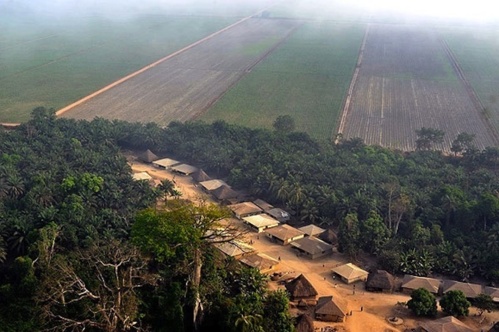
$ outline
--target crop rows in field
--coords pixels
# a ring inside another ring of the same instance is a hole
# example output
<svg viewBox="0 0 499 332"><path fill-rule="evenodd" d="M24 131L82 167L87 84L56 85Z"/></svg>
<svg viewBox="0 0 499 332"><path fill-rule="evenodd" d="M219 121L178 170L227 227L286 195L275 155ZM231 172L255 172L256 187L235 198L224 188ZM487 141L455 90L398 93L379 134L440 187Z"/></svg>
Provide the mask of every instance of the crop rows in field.
<svg viewBox="0 0 499 332"><path fill-rule="evenodd" d="M233 84L238 80L277 43L288 35L298 25L296 21L281 20L249 19L217 35L198 44L138 75L104 92L69 110L63 116L81 119L91 119L98 117L144 122L154 122L165 125L172 121L183 121L191 119L208 107Z"/></svg>
<svg viewBox="0 0 499 332"><path fill-rule="evenodd" d="M463 28L443 31L441 33L446 42L459 63L462 70L473 88L477 94L485 110L485 115L496 129L499 130L499 59L497 55L499 52L499 40L496 29L488 29L476 27Z"/></svg>
<svg viewBox="0 0 499 332"><path fill-rule="evenodd" d="M294 118L297 130L304 131L317 138L329 139L333 133L355 65L357 55L366 25L352 24L338 24L331 22L308 22L300 28L231 89L212 107L200 118L208 122L221 119L231 123L243 123L245 126L271 128L273 121L277 116L287 114Z"/></svg>
<svg viewBox="0 0 499 332"><path fill-rule="evenodd" d="M449 151L452 142L460 132L465 132L476 135L474 142L478 149L497 144L480 112L473 103L464 83L460 80L442 43L438 38L436 33L421 28L396 26L374 25L370 27L365 47L363 59L351 98L351 102L345 114L342 134L344 138L361 137L366 144L383 146L403 150L415 150L416 130L424 127L440 129L445 132L444 143L439 148L444 151Z"/></svg>
<svg viewBox="0 0 499 332"><path fill-rule="evenodd" d="M213 17L182 17L158 15L138 15L122 21L118 18L112 21L96 17L83 18L73 21L61 18L52 21L47 18L21 17L14 17L4 20L0 12L0 92L0 120L10 122L27 120L32 109L38 106L60 108L71 103L160 58L210 34L237 20L234 16L229 18Z"/></svg>

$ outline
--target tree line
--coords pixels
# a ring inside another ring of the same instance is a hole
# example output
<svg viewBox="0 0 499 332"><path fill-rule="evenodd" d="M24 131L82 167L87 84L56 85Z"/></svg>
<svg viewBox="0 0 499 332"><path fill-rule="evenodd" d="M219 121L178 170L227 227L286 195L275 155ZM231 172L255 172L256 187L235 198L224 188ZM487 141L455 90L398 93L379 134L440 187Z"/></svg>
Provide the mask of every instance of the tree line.
<svg viewBox="0 0 499 332"><path fill-rule="evenodd" d="M211 244L230 240L238 235L232 228L219 224L220 219L227 216L227 211L215 205L195 206L180 198L168 203L168 209L157 209L156 201L166 194L175 194L165 181L159 188L151 188L148 181L133 181L130 167L120 149L145 127L150 133L149 139L159 141L163 130L153 125L137 125L98 119L92 122L57 119L53 110L38 108L32 112L32 119L12 131L0 131L0 291L0 326L3 331L209 331L215 329L230 331L292 331L292 321L288 311L287 293L267 291L266 278L258 270L242 267L236 260L224 258Z"/></svg>

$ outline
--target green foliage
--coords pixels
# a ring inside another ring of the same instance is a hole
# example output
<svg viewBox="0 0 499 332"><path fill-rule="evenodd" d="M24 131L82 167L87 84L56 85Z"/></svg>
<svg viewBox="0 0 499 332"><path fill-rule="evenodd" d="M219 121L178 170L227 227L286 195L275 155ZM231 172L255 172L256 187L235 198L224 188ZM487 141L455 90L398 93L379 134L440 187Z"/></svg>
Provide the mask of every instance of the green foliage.
<svg viewBox="0 0 499 332"><path fill-rule="evenodd" d="M477 308L478 308L479 314L480 315L481 315L486 311L490 313L491 311L495 309L495 305L493 300L492 297L486 294L479 294L479 296L474 299L472 304Z"/></svg>
<svg viewBox="0 0 499 332"><path fill-rule="evenodd" d="M275 119L273 123L273 127L276 131L284 133L287 133L291 132L295 130L295 123L293 118L289 115L280 115Z"/></svg>
<svg viewBox="0 0 499 332"><path fill-rule="evenodd" d="M457 290L453 290L445 293L441 298L439 303L444 313L448 315L457 316L455 317L463 316L467 316L469 313L469 308L471 304L466 298L465 294L461 291Z"/></svg>
<svg viewBox="0 0 499 332"><path fill-rule="evenodd" d="M407 304L409 309L413 311L414 314L418 316L435 317L437 313L437 305L436 301L435 296L425 289L420 288L415 290L411 294L411 300L409 300Z"/></svg>
<svg viewBox="0 0 499 332"><path fill-rule="evenodd" d="M431 128L422 127L422 128L416 131L417 137L416 144L417 150L431 150L435 144L439 144L443 142L443 138L445 134L442 130Z"/></svg>
<svg viewBox="0 0 499 332"><path fill-rule="evenodd" d="M186 208L183 208L172 211L158 211L151 209L145 210L137 214L135 222L132 227L132 241L146 253L151 255L161 262L166 261L174 257L185 257L190 254L188 247L198 245L202 234L195 226L195 221L193 217Z"/></svg>
<svg viewBox="0 0 499 332"><path fill-rule="evenodd" d="M362 247L366 252L375 254L379 253L385 244L390 238L390 230L386 226L380 215L374 211L370 211L367 219L360 223L360 229L359 242L362 243Z"/></svg>
<svg viewBox="0 0 499 332"><path fill-rule="evenodd" d="M344 253L353 258L357 255L359 250L360 244L359 240L360 236L359 222L356 213L350 213L342 220L339 226L338 242L339 246L339 250Z"/></svg>
<svg viewBox="0 0 499 332"><path fill-rule="evenodd" d="M264 331L286 332L290 332L294 331L294 328L291 316L289 310L289 301L288 294L283 290L275 290L277 291L272 291L267 294L264 303L265 307L264 311L265 313L265 317L263 327Z"/></svg>

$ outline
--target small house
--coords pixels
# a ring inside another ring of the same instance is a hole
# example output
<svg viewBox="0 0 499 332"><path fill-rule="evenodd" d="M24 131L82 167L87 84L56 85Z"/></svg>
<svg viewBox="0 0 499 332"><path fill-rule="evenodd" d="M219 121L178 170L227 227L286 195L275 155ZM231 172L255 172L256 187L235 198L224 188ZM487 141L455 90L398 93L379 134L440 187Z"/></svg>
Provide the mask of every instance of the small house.
<svg viewBox="0 0 499 332"><path fill-rule="evenodd" d="M441 293L444 294L449 291L456 290L462 291L466 297L466 298L471 299L478 297L479 295L483 293L481 285L461 282L449 280L444 280L442 284Z"/></svg>
<svg viewBox="0 0 499 332"><path fill-rule="evenodd" d="M332 322L344 322L348 312L348 306L346 301L338 298L333 298L333 296L325 296L319 298L315 310L315 318L318 320Z"/></svg>
<svg viewBox="0 0 499 332"><path fill-rule="evenodd" d="M475 331L458 319L452 316L448 316L442 318L425 322L421 322L419 326L415 331L422 332L471 332Z"/></svg>
<svg viewBox="0 0 499 332"><path fill-rule="evenodd" d="M269 228L276 227L279 225L279 222L273 218L265 214L258 214L253 216L243 217L242 219L244 223L250 227L250 228L258 233L262 232Z"/></svg>
<svg viewBox="0 0 499 332"><path fill-rule="evenodd" d="M260 199L256 199L253 203L262 209L264 212L270 210L274 208L274 206L268 203L267 202Z"/></svg>
<svg viewBox="0 0 499 332"><path fill-rule="evenodd" d="M495 303L499 303L499 288L489 287L484 287L484 289L483 293L490 296Z"/></svg>
<svg viewBox="0 0 499 332"><path fill-rule="evenodd" d="M338 244L338 238L336 233L331 229L327 229L327 230L319 235L318 238L332 245L333 246L337 246Z"/></svg>
<svg viewBox="0 0 499 332"><path fill-rule="evenodd" d="M214 243L213 245L219 250L227 256L237 258L241 257L245 255L253 253L255 251L253 247L247 244L240 241L234 240L229 242Z"/></svg>
<svg viewBox="0 0 499 332"><path fill-rule="evenodd" d="M310 224L299 228L299 230L300 230L305 233L306 236L314 236L316 237L322 233L325 232L325 229L319 227L312 224Z"/></svg>
<svg viewBox="0 0 499 332"><path fill-rule="evenodd" d="M223 185L218 188L212 191L211 194L218 200L224 203L236 201L239 197L239 193L233 190L233 189L226 185Z"/></svg>
<svg viewBox="0 0 499 332"><path fill-rule="evenodd" d="M303 314L299 316L298 316L296 320L295 332L313 332L315 331L313 319L307 314Z"/></svg>
<svg viewBox="0 0 499 332"><path fill-rule="evenodd" d="M198 170L196 167L186 164L181 164L179 165L171 166L170 169L174 172L183 175L187 176L192 174L196 172Z"/></svg>
<svg viewBox="0 0 499 332"><path fill-rule="evenodd" d="M290 243L299 239L303 238L305 234L299 230L289 225L285 224L280 225L266 230L265 232L267 236L274 242L278 243L282 245L286 245Z"/></svg>
<svg viewBox="0 0 499 332"><path fill-rule="evenodd" d="M384 270L378 270L369 274L366 284L366 288L368 291L377 292L392 293L395 288L395 277L386 271Z"/></svg>
<svg viewBox="0 0 499 332"><path fill-rule="evenodd" d="M223 185L227 185L223 180L217 179L209 179L211 180L203 181L199 182L199 184L203 189L205 192L209 192L217 189Z"/></svg>
<svg viewBox="0 0 499 332"><path fill-rule="evenodd" d="M268 273L275 269L275 267L279 264L278 260L262 253L258 253L243 257L239 261L247 266L258 269L262 273Z"/></svg>
<svg viewBox="0 0 499 332"><path fill-rule="evenodd" d="M347 263L336 267L332 269L333 275L338 276L344 283L350 284L359 281L366 281L369 273L357 266L351 263Z"/></svg>
<svg viewBox="0 0 499 332"><path fill-rule="evenodd" d="M290 295L290 299L293 301L306 300L315 300L318 293L308 279L302 274L284 285L286 289Z"/></svg>
<svg viewBox="0 0 499 332"><path fill-rule="evenodd" d="M295 241L291 242L291 246L298 250L302 254L312 259L316 259L331 254L333 250L333 247L325 242L314 237L304 237Z"/></svg>
<svg viewBox="0 0 499 332"><path fill-rule="evenodd" d="M150 181L154 179L146 172L137 172L132 175L133 179L137 181L144 180Z"/></svg>
<svg viewBox="0 0 499 332"><path fill-rule="evenodd" d="M273 208L264 212L268 214L272 217L279 221L279 222L284 223L288 222L290 220L290 216L288 212L282 209L278 208Z"/></svg>
<svg viewBox="0 0 499 332"><path fill-rule="evenodd" d="M153 166L164 169L169 169L173 166L181 164L179 161L172 159L168 158L164 158L162 159L156 160L152 162Z"/></svg>
<svg viewBox="0 0 499 332"><path fill-rule="evenodd" d="M152 152L152 151L148 149L143 153L138 156L138 159L143 162L146 163L151 163L159 159L159 157Z"/></svg>
<svg viewBox="0 0 499 332"><path fill-rule="evenodd" d="M262 210L252 202L240 202L242 203L232 204L234 205L229 205L228 208L232 211L236 218L241 219L250 216L262 213Z"/></svg>
<svg viewBox="0 0 499 332"><path fill-rule="evenodd" d="M441 283L441 281L437 279L430 278L424 277L420 277L409 275L405 275L402 282L401 289L402 287L402 292L410 295L415 289L423 288L434 294L438 294Z"/></svg>
<svg viewBox="0 0 499 332"><path fill-rule="evenodd" d="M197 171L192 174L191 173L191 177L193 178L193 180L199 183L205 181L211 180L211 177L206 174L202 169L198 169Z"/></svg>

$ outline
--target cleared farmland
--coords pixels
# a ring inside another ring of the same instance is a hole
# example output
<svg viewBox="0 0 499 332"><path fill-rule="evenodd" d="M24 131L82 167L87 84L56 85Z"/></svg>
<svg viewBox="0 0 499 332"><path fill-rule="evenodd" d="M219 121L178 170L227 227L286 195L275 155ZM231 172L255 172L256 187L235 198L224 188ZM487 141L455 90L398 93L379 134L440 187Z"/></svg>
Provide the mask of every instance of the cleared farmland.
<svg viewBox="0 0 499 332"><path fill-rule="evenodd" d="M352 24L341 24L326 22L308 22L302 26L235 86L224 95L215 105L202 115L201 119L209 122L222 119L230 123L242 123L247 126L271 128L273 120L279 115L288 114L294 118L298 130L305 131L314 137L326 139L330 138L335 127L352 74L366 25Z"/></svg>
<svg viewBox="0 0 499 332"><path fill-rule="evenodd" d="M476 92L481 102L485 109L485 115L498 131L499 129L499 59L497 55L499 52L499 35L496 29L487 29L475 27L442 30L441 35L446 41L455 56L468 80Z"/></svg>
<svg viewBox="0 0 499 332"><path fill-rule="evenodd" d="M91 119L98 117L144 122L155 122L161 124L167 124L172 121L183 121L191 119L211 105L223 93L243 76L270 50L297 27L299 22L288 20L249 19L181 53L69 110L62 116L83 119Z"/></svg>
<svg viewBox="0 0 499 332"><path fill-rule="evenodd" d="M61 108L150 63L238 20L237 17L210 17L147 15L139 15L132 18L110 20L97 17L86 17L73 20L25 17L18 16L12 17L0 14L0 93L0 120L10 122L23 121L27 120L32 109L38 106Z"/></svg>
<svg viewBox="0 0 499 332"><path fill-rule="evenodd" d="M344 122L340 127L344 138L360 137L368 144L403 150L414 150L416 138L415 130L425 127L441 129L446 133L443 144L439 148L445 151L450 151L451 143L459 133L466 132L476 135L474 143L479 148L497 145L496 141L484 119L473 103L465 86L459 78L441 41L435 32L421 28L404 26L372 25L369 30L362 61L352 94L350 104L345 111Z"/></svg>

